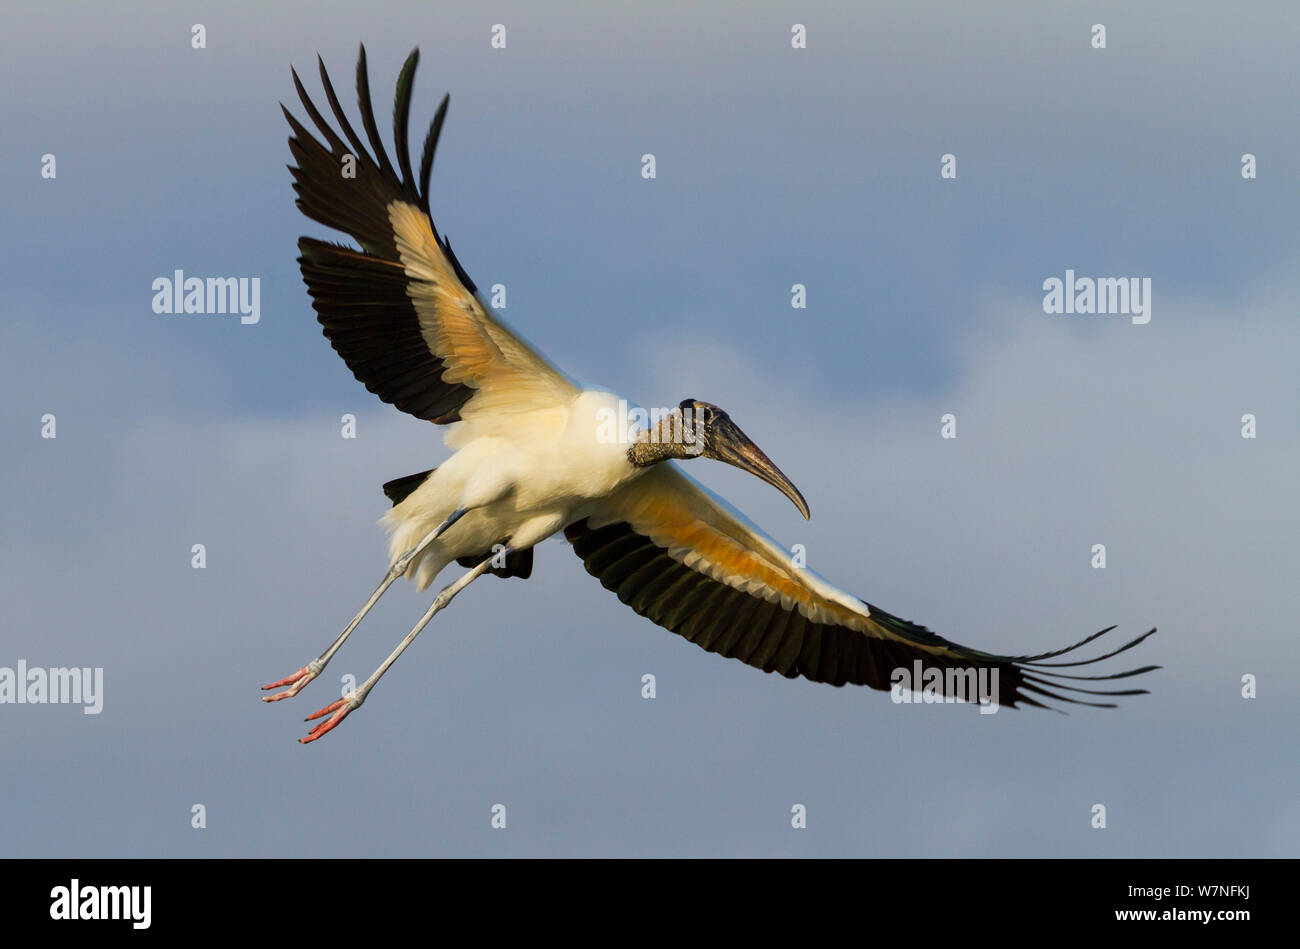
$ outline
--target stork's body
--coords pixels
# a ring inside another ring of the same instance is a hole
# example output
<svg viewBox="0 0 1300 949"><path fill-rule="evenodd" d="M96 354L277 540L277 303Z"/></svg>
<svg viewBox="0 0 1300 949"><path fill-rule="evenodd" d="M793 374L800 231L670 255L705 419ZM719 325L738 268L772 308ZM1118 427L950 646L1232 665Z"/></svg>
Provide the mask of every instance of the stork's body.
<svg viewBox="0 0 1300 949"><path fill-rule="evenodd" d="M1041 704L1038 698L1101 705L1059 694L1063 691L1113 697L1146 691L1081 688L1066 681L1119 679L1152 670L1152 666L1106 675L1073 675L1056 669L1092 664L1135 646L1155 629L1098 658L1064 663L1043 662L1094 640L1113 626L1065 649L1033 656L1002 656L959 645L839 590L800 563L747 519L683 473L676 461L716 459L754 474L781 490L807 519L809 508L795 486L720 408L691 398L633 425L624 402L605 390L580 387L548 362L486 307L429 213L429 177L448 102L444 97L425 142L417 180L411 164L406 133L417 53L410 55L398 79L394 119L397 166L389 160L374 117L363 47L356 84L368 148L346 117L322 63L319 71L335 124L324 119L294 74L298 94L321 140L288 113L298 206L310 218L353 237L359 249L305 237L299 241L301 270L326 336L358 380L383 400L421 419L446 426L451 456L435 469L390 481L383 489L395 506L382 518L391 532L389 569L368 601L322 656L266 689L284 688L266 701L290 698L317 677L382 594L403 575L425 589L453 560L471 569L443 588L425 614L376 672L347 696L308 717L325 718L302 742L316 740L360 705L379 679L438 611L481 575L529 577L535 544L562 530L589 572L637 613L709 650L788 677L890 690L894 672L921 660L930 670L988 673L1003 679L1001 705ZM959 687L952 676L939 686L941 696Z"/></svg>
<svg viewBox="0 0 1300 949"><path fill-rule="evenodd" d="M432 472L413 492L394 506L382 520L391 529L390 556L394 562L458 510L467 513L409 564L407 575L423 590L452 561L484 555L505 546L524 551L586 515L594 503L648 470L634 466L628 456L629 441L596 438L608 414L620 411L618 397L599 389L586 389L577 393L569 404L511 414L508 426L472 417L453 425L445 441L456 451Z"/></svg>

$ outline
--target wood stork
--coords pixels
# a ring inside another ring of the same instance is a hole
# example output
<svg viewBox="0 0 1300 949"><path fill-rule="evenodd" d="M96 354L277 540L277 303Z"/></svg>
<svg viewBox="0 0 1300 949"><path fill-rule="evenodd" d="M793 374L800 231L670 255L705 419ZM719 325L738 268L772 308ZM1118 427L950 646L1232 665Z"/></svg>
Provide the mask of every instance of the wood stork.
<svg viewBox="0 0 1300 949"><path fill-rule="evenodd" d="M426 137L417 178L410 162L407 129L418 49L408 56L397 80L394 115L397 167L384 151L371 102L364 45L357 67L357 94L369 150L345 115L322 61L319 74L338 131L321 115L293 71L294 84L319 139L287 111L297 205L310 219L351 236L361 249L304 237L299 242L301 271L325 335L359 381L384 401L419 418L445 425L450 458L437 468L390 481L382 488L394 505L382 519L391 533L389 570L368 601L321 657L264 689L284 688L264 701L288 699L317 677L371 607L397 578L407 576L423 590L453 561L472 568L446 587L383 664L362 685L307 718L322 719L300 742L310 742L327 733L363 702L378 680L439 610L482 574L526 578L531 574L534 544L562 530L590 573L640 615L716 653L789 677L890 690L892 670L913 668L918 659L928 669L991 672L1000 678L1001 705L1042 705L1041 699L1114 707L1061 692L1110 697L1147 691L1082 688L1066 681L1120 679L1152 670L1155 665L1104 675L1071 675L1059 668L1089 665L1133 648L1155 629L1093 659L1047 664L1115 628L1110 627L1066 648L1031 656L1002 656L961 646L841 591L802 566L751 522L680 470L678 460L714 458L755 474L784 493L807 519L810 509L795 486L721 408L689 398L654 422L611 437L610 414L625 410L615 395L573 383L491 312L429 215L429 176L449 100L444 96ZM959 677L943 674L938 687L946 697Z"/></svg>

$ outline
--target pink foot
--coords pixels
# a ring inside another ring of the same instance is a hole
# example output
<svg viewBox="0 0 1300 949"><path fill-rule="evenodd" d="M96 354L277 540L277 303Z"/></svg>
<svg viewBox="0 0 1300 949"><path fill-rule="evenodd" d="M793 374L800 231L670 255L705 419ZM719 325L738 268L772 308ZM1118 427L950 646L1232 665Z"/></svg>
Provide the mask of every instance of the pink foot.
<svg viewBox="0 0 1300 949"><path fill-rule="evenodd" d="M307 665L285 678L262 687L262 691L288 686L285 691L272 695L261 697L266 702L272 702L292 697L296 694L318 675L323 666L318 659Z"/></svg>
<svg viewBox="0 0 1300 949"><path fill-rule="evenodd" d="M335 728L353 710L361 705L362 699L358 698L353 692L308 716L304 721L310 721L332 714L330 718L317 724L306 736L299 739L300 743L306 744L316 740Z"/></svg>

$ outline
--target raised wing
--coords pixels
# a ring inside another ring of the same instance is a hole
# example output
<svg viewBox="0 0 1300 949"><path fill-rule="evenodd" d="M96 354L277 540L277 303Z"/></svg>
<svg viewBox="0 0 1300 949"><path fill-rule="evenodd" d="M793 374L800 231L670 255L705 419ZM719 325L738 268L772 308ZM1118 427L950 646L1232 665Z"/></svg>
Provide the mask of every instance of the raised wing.
<svg viewBox="0 0 1300 949"><path fill-rule="evenodd" d="M839 686L850 683L889 691L894 670L906 669L910 679L917 659L925 670L942 670L937 693L947 696L970 681L946 671L997 670L999 704L1045 706L1035 697L1109 708L1114 704L1067 697L1060 690L1093 696L1143 695L1147 689L1099 690L1063 684L1063 680L1115 680L1157 669L1153 665L1107 675L1070 675L1052 670L1095 663L1135 647L1156 629L1094 659L1062 663L1042 662L1069 653L1115 628L1111 627L1066 648L1033 656L1002 656L964 647L843 593L807 569L794 567L788 554L759 529L668 461L609 497L590 516L566 527L566 535L588 571L637 613L712 652L736 658L762 670Z"/></svg>
<svg viewBox="0 0 1300 949"><path fill-rule="evenodd" d="M362 245L360 250L303 237L299 242L301 270L325 334L357 379L379 398L416 417L444 424L479 413L516 411L563 403L577 396L578 388L484 307L445 237L439 237L429 214L429 182L434 153L450 99L444 97L432 123L423 149L418 189L410 162L407 129L418 50L411 52L398 77L394 110L394 140L399 168L393 168L380 138L371 103L364 45L357 66L357 91L363 124L373 157L344 114L322 61L319 70L327 99L344 140L316 109L295 72L292 77L304 107L326 144L318 140L284 108L293 132L289 145L297 166L291 166L298 207L311 219L348 234Z"/></svg>

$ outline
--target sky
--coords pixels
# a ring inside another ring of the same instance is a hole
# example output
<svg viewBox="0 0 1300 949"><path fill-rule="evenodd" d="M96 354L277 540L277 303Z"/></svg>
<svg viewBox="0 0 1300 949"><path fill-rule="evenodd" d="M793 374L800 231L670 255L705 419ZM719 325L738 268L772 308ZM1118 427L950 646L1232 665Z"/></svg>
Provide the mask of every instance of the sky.
<svg viewBox="0 0 1300 949"><path fill-rule="evenodd" d="M1300 853L1299 699L1285 684L1300 658L1296 627L1300 246L1294 42L1300 11L1279 5L952 3L499 4L355 3L14 5L0 55L4 227L0 232L0 436L3 440L0 666L103 668L103 706L0 704L0 856L469 856L1280 857ZM1105 626L1158 633L1128 656L1161 666L1119 710L999 710L892 703L886 693L787 680L711 654L633 614L589 576L562 539L542 543L530 581L483 579L439 615L357 712L324 740L301 747L302 719L377 666L433 596L395 585L318 681L293 700L264 706L258 689L318 655L363 602L386 569L381 483L442 462L441 432L371 397L321 337L296 265L298 236L339 239L295 210L281 101L299 116L289 66L316 92L319 51L348 107L358 41L366 43L381 128L401 60L420 45L411 136L452 93L431 186L434 217L479 287L506 286L504 317L569 374L651 406L698 398L723 406L800 488L814 512L808 523L769 485L706 460L688 467L839 587L969 646L1010 654L1057 648ZM154 313L152 281L174 273L260 278L260 319ZM1044 282L1067 274L1150 279L1151 319L1043 312ZM356 416L356 439L340 437L342 415Z"/></svg>

